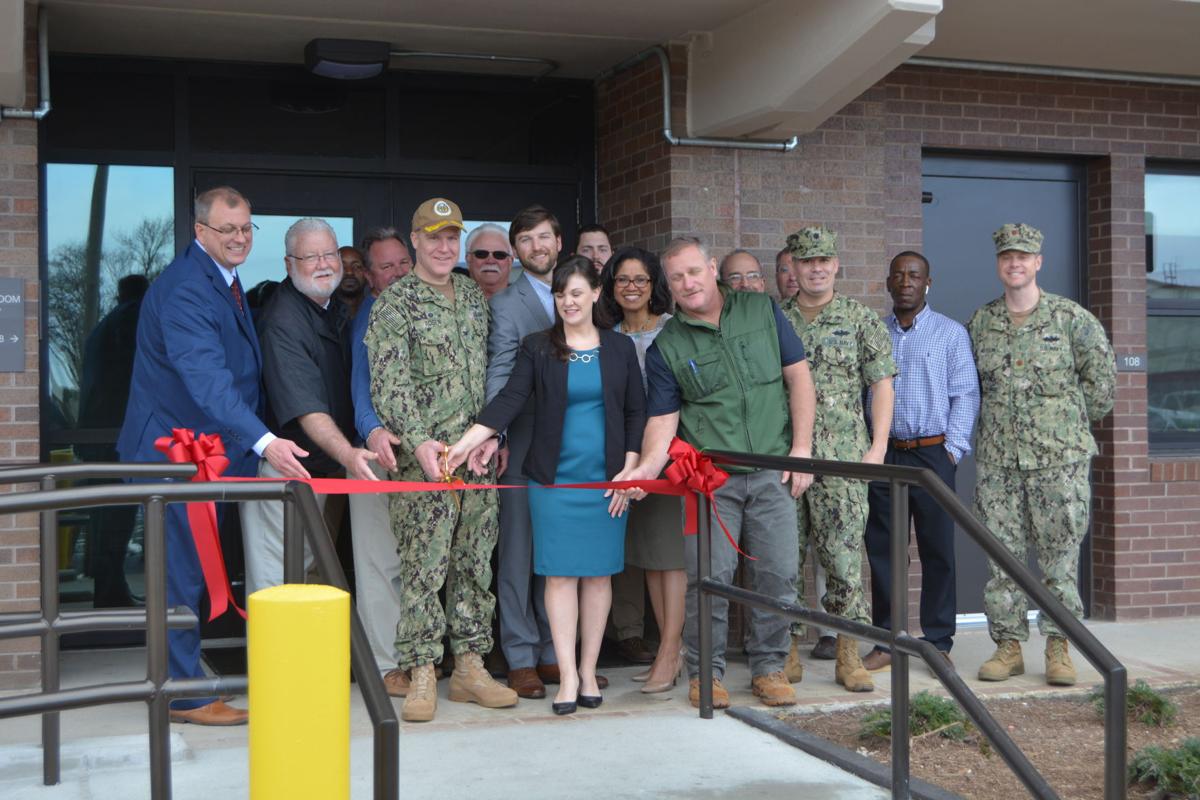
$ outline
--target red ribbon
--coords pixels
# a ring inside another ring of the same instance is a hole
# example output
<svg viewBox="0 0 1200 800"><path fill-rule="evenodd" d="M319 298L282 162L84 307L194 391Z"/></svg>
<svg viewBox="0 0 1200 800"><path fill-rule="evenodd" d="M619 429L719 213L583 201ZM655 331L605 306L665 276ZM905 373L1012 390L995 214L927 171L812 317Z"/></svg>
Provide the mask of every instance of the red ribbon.
<svg viewBox="0 0 1200 800"><path fill-rule="evenodd" d="M668 454L672 461L665 471L668 481L681 489L685 500L685 534L691 535L697 533L698 504L696 493L703 494L708 498L713 515L733 548L740 554L751 560L757 560L740 549L719 515L714 494L728 479L728 474L714 465L711 459L686 442L676 437L669 447Z"/></svg>
<svg viewBox="0 0 1200 800"><path fill-rule="evenodd" d="M210 602L210 621L223 614L231 606L245 619L246 613L236 604L225 566L218 530L215 502L187 502L187 513L197 553L204 577ZM218 481L229 463L220 435L201 434L197 437L190 429L172 429L172 437L159 437L154 444L172 463L195 463L197 470L192 482Z"/></svg>
<svg viewBox="0 0 1200 800"><path fill-rule="evenodd" d="M695 535L698 531L698 491L709 499L713 514L732 547L746 558L754 559L740 549L719 515L713 493L728 480L728 474L716 467L710 459L679 438L674 438L668 452L673 462L665 471L666 478L646 481L614 481L548 485L544 488L581 489L621 489L638 488L649 493L684 497L685 510L684 534ZM235 602L226 570L217 527L214 502L187 503L187 512L210 600L210 620L222 614L231 606L245 618L245 613ZM154 445L174 463L195 463L198 471L191 481L276 482L279 478L221 477L229 462L219 435L196 434L188 429L172 429L173 437L160 437ZM492 489L522 489L526 486L496 484L467 484L459 480L453 482L379 481L329 478L311 478L304 481L318 494L350 494L446 491Z"/></svg>

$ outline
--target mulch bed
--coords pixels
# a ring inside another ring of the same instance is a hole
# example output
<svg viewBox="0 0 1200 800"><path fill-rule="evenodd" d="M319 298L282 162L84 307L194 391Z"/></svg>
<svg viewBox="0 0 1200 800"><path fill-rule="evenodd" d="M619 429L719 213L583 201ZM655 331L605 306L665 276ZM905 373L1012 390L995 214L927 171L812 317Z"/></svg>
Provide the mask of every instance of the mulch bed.
<svg viewBox="0 0 1200 800"><path fill-rule="evenodd" d="M985 700L985 705L1064 800L1095 800L1103 797L1103 721L1084 694L1061 697L1026 697L1017 699ZM912 774L970 800L1011 800L1029 795L1004 762L990 747L981 748L982 736L975 730L969 739L960 743L934 735L913 739L910 758ZM890 762L890 743L886 740L863 741L858 737L859 721L874 708L863 708L825 713L801 714L784 718L797 727L884 763ZM1131 720L1128 725L1129 757L1149 744L1175 748L1188 736L1200 736L1200 686L1163 690L1180 708L1174 724L1166 728L1153 727ZM1128 798L1159 798L1154 789L1144 786L1131 786Z"/></svg>

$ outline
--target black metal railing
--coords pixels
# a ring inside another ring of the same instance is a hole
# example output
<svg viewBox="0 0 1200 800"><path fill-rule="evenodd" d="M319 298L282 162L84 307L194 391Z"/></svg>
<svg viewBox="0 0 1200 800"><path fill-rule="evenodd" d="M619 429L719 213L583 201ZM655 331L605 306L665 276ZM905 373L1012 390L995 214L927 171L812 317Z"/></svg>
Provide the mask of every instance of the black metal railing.
<svg viewBox="0 0 1200 800"><path fill-rule="evenodd" d="M57 480L189 478L196 473L194 465L153 464L48 465L0 470L0 484L38 483L40 490L0 496L0 514L41 512L41 583L39 612L0 613L0 639L41 636L42 691L0 699L0 718L42 714L43 778L47 786L60 782L60 711L119 702L144 701L148 703L151 798L165 800L171 797L169 703L174 698L212 696L247 691L247 676L177 679L168 677L167 628L187 628L198 624L195 615L187 608L166 609L165 504L176 502L279 500L285 504L285 541L292 543L285 558L290 564L299 550L300 568L287 570L290 581L303 582L303 539L307 539L322 579L345 590L349 588L310 486L299 482L197 483L143 482L56 489ZM58 600L56 542L58 510L133 504L142 504L145 514L145 609L60 612ZM59 637L64 633L117 629L146 630L147 679L61 689L59 667ZM374 798L392 800L398 796L398 720L379 673L364 630L351 601L351 665L374 729Z"/></svg>
<svg viewBox="0 0 1200 800"><path fill-rule="evenodd" d="M1048 800L1059 796L933 645L908 634L908 549L909 529L908 488L917 485L932 497L1003 572L1010 576L1041 610L1055 622L1074 646L1103 675L1105 704L1104 789L1106 800L1123 800L1126 796L1126 669L1066 607L963 505L954 492L930 469L709 451L705 452L717 464L797 472L867 481L888 481L891 492L891 631L829 614L715 581L711 578L711 532L707 499L701 496L697 558L699 617L699 673L700 717L712 719L712 597L721 596L728 600L827 628L892 649L891 690L891 796L905 800L910 797L909 728L909 655L922 659L1034 797Z"/></svg>

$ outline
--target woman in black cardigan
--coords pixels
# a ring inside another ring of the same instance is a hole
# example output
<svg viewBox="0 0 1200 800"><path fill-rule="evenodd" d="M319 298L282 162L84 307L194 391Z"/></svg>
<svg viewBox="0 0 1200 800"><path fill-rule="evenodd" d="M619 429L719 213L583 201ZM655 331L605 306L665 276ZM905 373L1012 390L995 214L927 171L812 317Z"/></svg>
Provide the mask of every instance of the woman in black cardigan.
<svg viewBox="0 0 1200 800"><path fill-rule="evenodd" d="M556 312L554 327L524 338L508 384L479 415L477 421L449 451L447 464L452 470L474 453L471 469L481 471L477 448L509 424L534 396L534 438L521 470L530 478L528 495L533 526L535 573L546 576L545 602L562 680L552 709L560 715L574 712L577 704L593 708L603 702L594 672L611 603L611 575L624 569L625 493L540 488L546 484L621 480L637 463L645 421L645 396L635 348L629 338L602 327L599 279L588 258L574 256L555 267L552 283ZM580 659L576 670L575 645L577 627L580 632Z"/></svg>

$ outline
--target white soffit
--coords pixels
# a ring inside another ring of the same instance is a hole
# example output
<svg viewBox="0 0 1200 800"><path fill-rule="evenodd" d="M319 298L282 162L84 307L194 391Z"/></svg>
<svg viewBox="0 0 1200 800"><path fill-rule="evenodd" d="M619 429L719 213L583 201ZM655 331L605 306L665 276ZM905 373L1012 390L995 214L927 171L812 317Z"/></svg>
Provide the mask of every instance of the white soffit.
<svg viewBox="0 0 1200 800"><path fill-rule="evenodd" d="M688 127L689 136L784 136L811 131L930 42L934 33L934 19L942 8L942 0L773 0L707 33L694 35L689 48Z"/></svg>
<svg viewBox="0 0 1200 800"><path fill-rule="evenodd" d="M0 2L0 106L22 107L26 99L25 55L24 38L24 6L22 2Z"/></svg>

